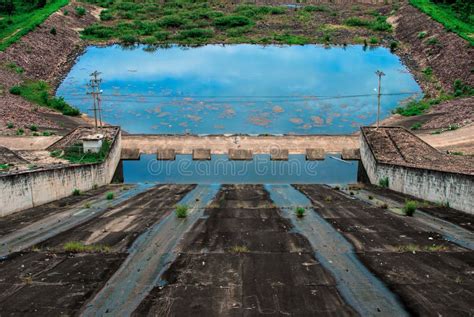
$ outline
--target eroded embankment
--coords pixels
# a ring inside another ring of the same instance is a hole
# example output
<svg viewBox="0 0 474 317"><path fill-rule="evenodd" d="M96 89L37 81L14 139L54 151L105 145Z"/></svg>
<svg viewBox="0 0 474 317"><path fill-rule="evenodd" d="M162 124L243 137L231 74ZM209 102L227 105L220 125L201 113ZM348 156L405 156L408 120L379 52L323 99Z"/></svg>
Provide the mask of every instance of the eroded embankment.
<svg viewBox="0 0 474 317"><path fill-rule="evenodd" d="M59 234L32 248L12 255L0 262L0 286L2 290L0 297L0 308L2 314L75 315L87 300L100 290L127 257L127 250L134 240L150 227L172 212L174 205L194 186L184 185L162 185L134 197L113 207L109 207L104 213L74 228ZM66 244L73 241L77 243L68 249L64 250Z"/></svg>
<svg viewBox="0 0 474 317"><path fill-rule="evenodd" d="M183 240L182 252L162 277L168 283L162 287L155 287L134 313L137 316L149 315L160 316L190 316L194 315L209 316L274 315L354 315L355 311L345 303L337 289L335 278L315 259L313 249L305 237L293 231L293 227L289 221L281 216L279 210L273 204L268 194L261 185L226 185L221 191L210 207L206 209L204 215L208 219L200 219Z"/></svg>
<svg viewBox="0 0 474 317"><path fill-rule="evenodd" d="M474 74L472 70L474 66L474 47L470 46L468 42L457 35L453 32L446 30L443 25L433 20L427 15L410 5L406 4L398 10L394 20L396 26L394 32L395 38L403 43L400 54L411 71L419 78L425 94L434 95L438 95L440 88L447 92L452 91L452 86L455 80L460 80L464 83L474 87ZM442 85L436 88L435 81L429 79L426 73L421 72L428 67L431 68L435 79Z"/></svg>
<svg viewBox="0 0 474 317"><path fill-rule="evenodd" d="M80 39L79 31L98 20L94 14L97 8L83 3L79 4L87 9L86 15L78 16L74 8L79 5L74 0L71 3L52 15L33 31L24 36L16 43L7 48L4 52L0 52L0 87L1 95L0 102L0 132L6 133L11 131L6 127L7 123L13 123L16 128L28 127L34 124L41 128L69 129L78 125L79 121L33 104L20 97L9 93L9 88L27 79L43 80L55 87L72 66L78 53L82 51L85 42ZM24 70L20 75L7 67L11 62ZM54 27L56 34L51 31ZM63 13L67 11L67 16Z"/></svg>
<svg viewBox="0 0 474 317"><path fill-rule="evenodd" d="M472 268L474 261L474 252L446 240L439 233L430 231L426 226L415 218L396 215L386 209L372 206L328 187L317 185L294 185L312 200L314 210L318 213L350 241L356 250L358 257L368 269L388 285L391 291L398 295L410 312L416 315L427 315L466 316L474 313Z"/></svg>

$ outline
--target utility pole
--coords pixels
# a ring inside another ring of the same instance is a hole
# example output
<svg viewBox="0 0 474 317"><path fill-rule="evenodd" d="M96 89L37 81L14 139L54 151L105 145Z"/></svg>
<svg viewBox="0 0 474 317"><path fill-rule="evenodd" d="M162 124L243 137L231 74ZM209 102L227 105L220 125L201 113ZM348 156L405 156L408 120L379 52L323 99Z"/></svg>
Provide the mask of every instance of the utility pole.
<svg viewBox="0 0 474 317"><path fill-rule="evenodd" d="M380 113L381 95L381 77L386 75L382 72L383 71L378 70L374 73L378 76L378 92L377 99L378 97L377 115L377 130L379 127L380 117Z"/></svg>
<svg viewBox="0 0 474 317"><path fill-rule="evenodd" d="M96 71L94 71L91 75L90 73L91 78L88 85L87 85L90 89L91 90L87 93L93 96L93 107L95 127L96 133L98 127L102 127L101 103L100 93L101 95L100 84L102 80L102 79L99 78L100 73ZM99 121L99 125L98 126L98 121Z"/></svg>

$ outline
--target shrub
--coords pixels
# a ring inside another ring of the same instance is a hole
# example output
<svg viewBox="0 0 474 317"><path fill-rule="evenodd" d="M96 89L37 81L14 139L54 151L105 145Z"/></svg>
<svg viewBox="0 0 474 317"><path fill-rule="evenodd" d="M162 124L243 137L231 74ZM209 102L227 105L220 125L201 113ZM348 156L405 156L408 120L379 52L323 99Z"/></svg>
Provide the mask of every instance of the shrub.
<svg viewBox="0 0 474 317"><path fill-rule="evenodd" d="M18 86L12 86L9 91L10 91L11 94L16 95L20 95L21 93L21 88Z"/></svg>
<svg viewBox="0 0 474 317"><path fill-rule="evenodd" d="M176 15L169 15L162 17L158 22L159 25L165 27L179 27L184 24L184 21L180 16Z"/></svg>
<svg viewBox="0 0 474 317"><path fill-rule="evenodd" d="M32 131L37 131L38 129L36 125L32 125L28 128Z"/></svg>
<svg viewBox="0 0 474 317"><path fill-rule="evenodd" d="M196 39L200 38L204 39L213 37L214 34L212 29L203 29L195 28L193 29L179 31L178 38L182 40L190 38L192 39Z"/></svg>
<svg viewBox="0 0 474 317"><path fill-rule="evenodd" d="M10 122L8 123L7 124L7 128L10 129L14 128L14 124Z"/></svg>
<svg viewBox="0 0 474 317"><path fill-rule="evenodd" d="M78 189L74 189L72 193L74 197L75 196L79 196L81 193L82 192Z"/></svg>
<svg viewBox="0 0 474 317"><path fill-rule="evenodd" d="M423 31L418 33L418 38L421 39L425 38L427 36L427 32Z"/></svg>
<svg viewBox="0 0 474 317"><path fill-rule="evenodd" d="M101 10L100 16L100 20L103 21L109 21L113 19L113 16L110 10L103 10L102 12Z"/></svg>
<svg viewBox="0 0 474 317"><path fill-rule="evenodd" d="M375 37L371 37L370 39L370 43L371 45L375 45L379 43L378 42L379 40Z"/></svg>
<svg viewBox="0 0 474 317"><path fill-rule="evenodd" d="M57 149L52 151L51 150L50 155L52 157L60 157L62 153L62 150Z"/></svg>
<svg viewBox="0 0 474 317"><path fill-rule="evenodd" d="M305 208L301 207L297 207L295 210L296 216L300 218L304 217L306 212Z"/></svg>
<svg viewBox="0 0 474 317"><path fill-rule="evenodd" d="M137 38L133 35L124 35L120 37L120 41L125 44L128 45L132 45L138 42L138 38Z"/></svg>
<svg viewBox="0 0 474 317"><path fill-rule="evenodd" d="M76 14L79 16L84 16L86 13L86 9L83 7L79 6L78 5L75 9Z"/></svg>
<svg viewBox="0 0 474 317"><path fill-rule="evenodd" d="M419 122L418 122L414 124L409 128L412 130L419 130L422 126L423 125Z"/></svg>
<svg viewBox="0 0 474 317"><path fill-rule="evenodd" d="M93 25L87 27L82 31L82 35L89 38L107 39L112 37L114 34L114 29L110 28L111 27L102 26L97 24L93 24Z"/></svg>
<svg viewBox="0 0 474 317"><path fill-rule="evenodd" d="M168 39L171 33L166 31L159 31L155 33L154 32L154 37L159 41L163 41Z"/></svg>
<svg viewBox="0 0 474 317"><path fill-rule="evenodd" d="M106 199L109 200L115 199L114 198L114 193L112 192L108 192L106 195Z"/></svg>
<svg viewBox="0 0 474 317"><path fill-rule="evenodd" d="M68 16L69 12L68 10L64 10L63 13L65 16Z"/></svg>
<svg viewBox="0 0 474 317"><path fill-rule="evenodd" d="M403 206L403 211L406 216L413 216L414 213L417 207L417 203L416 201L408 200L410 201L406 201L404 207Z"/></svg>
<svg viewBox="0 0 474 317"><path fill-rule="evenodd" d="M426 42L426 44L431 45L435 45L439 44L439 40L435 37L433 37L429 38Z"/></svg>
<svg viewBox="0 0 474 317"><path fill-rule="evenodd" d="M398 42L394 41L393 40L390 44L390 49L392 52L396 50L398 47Z"/></svg>
<svg viewBox="0 0 474 317"><path fill-rule="evenodd" d="M245 16L229 15L230 16L226 16L218 18L214 20L214 24L218 27L223 29L228 28L238 27L250 25L252 24L252 21L246 17Z"/></svg>
<svg viewBox="0 0 474 317"><path fill-rule="evenodd" d="M16 135L23 135L24 133L24 129L20 128L18 130L17 128Z"/></svg>
<svg viewBox="0 0 474 317"><path fill-rule="evenodd" d="M413 116L421 114L425 111L430 108L431 105L429 101L420 100L420 101L413 100L409 102L403 107L398 107L392 112L405 116Z"/></svg>
<svg viewBox="0 0 474 317"><path fill-rule="evenodd" d="M384 177L379 180L379 186L383 188L388 188L389 186L389 179L388 177Z"/></svg>
<svg viewBox="0 0 474 317"><path fill-rule="evenodd" d="M55 27L53 27L50 29L50 33L53 35L56 35L57 33L57 31Z"/></svg>
<svg viewBox="0 0 474 317"><path fill-rule="evenodd" d="M187 217L188 207L185 205L177 205L176 208L175 212L177 217L180 218L185 218Z"/></svg>
<svg viewBox="0 0 474 317"><path fill-rule="evenodd" d="M454 96L458 97L463 96L473 96L474 94L474 87L472 87L463 83L462 81L458 79L459 80L455 80L453 84Z"/></svg>

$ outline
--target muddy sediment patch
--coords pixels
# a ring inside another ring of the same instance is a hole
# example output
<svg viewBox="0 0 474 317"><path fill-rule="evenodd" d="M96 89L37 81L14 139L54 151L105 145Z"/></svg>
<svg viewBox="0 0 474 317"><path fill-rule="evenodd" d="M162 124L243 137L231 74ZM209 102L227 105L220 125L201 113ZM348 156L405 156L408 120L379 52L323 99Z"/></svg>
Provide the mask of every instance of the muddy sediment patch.
<svg viewBox="0 0 474 317"><path fill-rule="evenodd" d="M155 288L133 314L138 316L149 315L201 315L212 316L254 314L308 314L331 315L337 312L345 317L356 313L342 299L336 288L335 280L314 257L311 247L304 237L292 231L292 225L280 215L262 186L254 185L228 185L223 188L214 201L205 212L206 219L201 219L183 239L182 253L166 272L162 278L168 283L162 287Z"/></svg>

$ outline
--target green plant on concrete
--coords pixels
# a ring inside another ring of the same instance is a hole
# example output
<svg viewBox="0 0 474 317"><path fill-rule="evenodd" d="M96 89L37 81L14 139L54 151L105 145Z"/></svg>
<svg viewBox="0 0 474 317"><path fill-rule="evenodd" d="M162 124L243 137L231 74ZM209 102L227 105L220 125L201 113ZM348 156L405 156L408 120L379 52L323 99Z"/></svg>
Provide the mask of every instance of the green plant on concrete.
<svg viewBox="0 0 474 317"><path fill-rule="evenodd" d="M18 130L17 128L16 135L23 135L24 133L24 129L20 128Z"/></svg>
<svg viewBox="0 0 474 317"><path fill-rule="evenodd" d="M229 250L233 253L245 253L249 252L249 250L247 246L234 246Z"/></svg>
<svg viewBox="0 0 474 317"><path fill-rule="evenodd" d="M81 191L78 189L74 189L72 193L74 195L72 196L77 196L81 195Z"/></svg>
<svg viewBox="0 0 474 317"><path fill-rule="evenodd" d="M447 129L449 131L453 131L458 129L460 127L456 124L450 124Z"/></svg>
<svg viewBox="0 0 474 317"><path fill-rule="evenodd" d="M112 192L108 192L106 195L106 199L109 200L115 199L114 198L114 193Z"/></svg>
<svg viewBox="0 0 474 317"><path fill-rule="evenodd" d="M14 124L10 122L8 123L7 124L7 128L10 129L14 128Z"/></svg>
<svg viewBox="0 0 474 317"><path fill-rule="evenodd" d="M10 166L7 164L0 164L0 170L8 170Z"/></svg>
<svg viewBox="0 0 474 317"><path fill-rule="evenodd" d="M296 216L300 218L304 217L306 212L306 209L303 207L297 207L295 210Z"/></svg>
<svg viewBox="0 0 474 317"><path fill-rule="evenodd" d="M49 131L43 131L42 134L44 136L49 136L53 135L53 133Z"/></svg>
<svg viewBox="0 0 474 317"><path fill-rule="evenodd" d="M76 253L108 253L112 250L109 246L105 245L87 245L82 242L78 241L72 241L65 243L63 246L63 250L67 252Z"/></svg>
<svg viewBox="0 0 474 317"><path fill-rule="evenodd" d="M177 205L175 211L177 217L180 218L185 218L187 217L188 207L187 205Z"/></svg>
<svg viewBox="0 0 474 317"><path fill-rule="evenodd" d="M453 152L449 152L449 154L454 155L460 156L464 155L464 153L459 151L451 151Z"/></svg>
<svg viewBox="0 0 474 317"><path fill-rule="evenodd" d="M50 34L55 35L57 34L57 31L55 27L52 27L50 30Z"/></svg>
<svg viewBox="0 0 474 317"><path fill-rule="evenodd" d="M379 186L383 188L388 188L389 186L389 178L387 177L382 177L379 181Z"/></svg>
<svg viewBox="0 0 474 317"><path fill-rule="evenodd" d="M19 85L11 87L10 92L15 95L19 95L28 100L39 105L51 108L59 111L63 113L64 115L75 116L79 115L80 113L78 109L71 106L65 102L63 98L51 97L49 92L50 88L46 82L42 81L27 81Z"/></svg>
<svg viewBox="0 0 474 317"><path fill-rule="evenodd" d="M427 32L423 31L418 33L418 38L421 39L425 38L427 36Z"/></svg>
<svg viewBox="0 0 474 317"><path fill-rule="evenodd" d="M38 131L38 129L36 125L32 125L28 128L32 131Z"/></svg>
<svg viewBox="0 0 474 317"><path fill-rule="evenodd" d="M403 211L406 216L410 216L411 218L415 212L417 208L417 202L412 200L408 200L407 202L406 200L404 207L403 206Z"/></svg>
<svg viewBox="0 0 474 317"><path fill-rule="evenodd" d="M415 123L409 128L412 130L418 130L422 127L422 123L418 122L416 123Z"/></svg>

